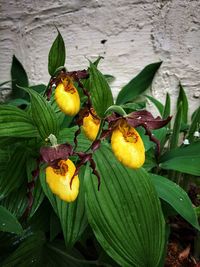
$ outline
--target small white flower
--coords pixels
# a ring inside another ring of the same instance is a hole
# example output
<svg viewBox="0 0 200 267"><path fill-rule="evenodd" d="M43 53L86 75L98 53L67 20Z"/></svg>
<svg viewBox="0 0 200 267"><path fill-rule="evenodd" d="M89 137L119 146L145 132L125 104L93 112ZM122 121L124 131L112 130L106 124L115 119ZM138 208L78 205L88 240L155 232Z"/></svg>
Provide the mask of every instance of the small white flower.
<svg viewBox="0 0 200 267"><path fill-rule="evenodd" d="M185 139L183 142L184 145L189 145L190 143L188 139Z"/></svg>
<svg viewBox="0 0 200 267"><path fill-rule="evenodd" d="M199 138L200 136L200 135L199 131L195 131L194 133L194 137L195 137Z"/></svg>

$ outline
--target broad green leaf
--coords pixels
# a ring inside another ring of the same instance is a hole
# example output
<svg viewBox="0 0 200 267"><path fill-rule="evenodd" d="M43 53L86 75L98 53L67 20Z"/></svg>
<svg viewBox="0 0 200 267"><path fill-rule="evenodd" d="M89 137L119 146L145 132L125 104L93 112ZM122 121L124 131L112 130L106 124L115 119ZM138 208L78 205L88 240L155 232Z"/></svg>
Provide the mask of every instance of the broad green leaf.
<svg viewBox="0 0 200 267"><path fill-rule="evenodd" d="M188 102L187 97L183 88L181 84L179 84L179 95L177 101L177 110L180 103L181 101L182 103L182 122L185 124L187 124L188 114Z"/></svg>
<svg viewBox="0 0 200 267"><path fill-rule="evenodd" d="M29 237L22 243L20 245L3 263L2 267L7 267L16 266L25 267L29 266L34 267L43 266L47 266L44 261L43 251L45 242L45 237L43 233L41 232L37 232Z"/></svg>
<svg viewBox="0 0 200 267"><path fill-rule="evenodd" d="M16 144L21 143L22 140L19 136L18 138L12 137L0 137L0 145L1 149L5 149L10 150L8 149L12 146L14 147ZM29 139L24 138L24 141L26 141ZM12 152L11 150L10 152Z"/></svg>
<svg viewBox="0 0 200 267"><path fill-rule="evenodd" d="M15 216L9 211L4 207L2 206L0 206L0 231L9 232L17 234L22 234L23 231L22 227Z"/></svg>
<svg viewBox="0 0 200 267"><path fill-rule="evenodd" d="M179 105L176 115L173 127L173 131L170 139L170 149L176 148L178 146L180 130L181 129L182 113L183 109L182 108L182 101Z"/></svg>
<svg viewBox="0 0 200 267"><path fill-rule="evenodd" d="M156 267L160 260L164 245L164 221L158 197L145 169L132 170L124 167L116 160L113 154L108 147L102 145L100 149L96 151L94 157L101 180L100 191L97 190L97 180L95 176L91 175L91 171L88 167L85 177L86 197L86 205L89 222L98 241L106 252L110 256L118 263L122 266L143 266Z"/></svg>
<svg viewBox="0 0 200 267"><path fill-rule="evenodd" d="M12 97L15 98L24 98L24 97L26 93L17 86L28 87L28 78L26 72L24 68L20 62L16 57L17 56L13 55L12 62L11 70L12 86Z"/></svg>
<svg viewBox="0 0 200 267"><path fill-rule="evenodd" d="M36 128L33 123L32 118L24 111L14 106L10 105L0 105L0 137L34 137L38 136L38 132Z"/></svg>
<svg viewBox="0 0 200 267"><path fill-rule="evenodd" d="M50 218L52 211L52 209L48 199L44 198L43 202L41 204L36 211L33 216L28 218L28 226L29 224L32 232L33 233L37 231L42 231L46 233L49 233L50 229Z"/></svg>
<svg viewBox="0 0 200 267"><path fill-rule="evenodd" d="M163 118L164 119L168 117L169 115L170 117L171 107L171 102L169 93L167 93L166 96L165 104L162 116Z"/></svg>
<svg viewBox="0 0 200 267"><path fill-rule="evenodd" d="M58 133L58 124L56 115L50 103L51 102L46 101L40 94L35 91L28 88L21 88L24 90L28 92L30 96L31 102L31 107L32 117L35 124L42 139L45 140L50 134L54 134L56 137Z"/></svg>
<svg viewBox="0 0 200 267"><path fill-rule="evenodd" d="M145 147L145 151L147 151L151 148L156 146L156 144L150 140L149 136L145 134L145 129L142 127L138 127L137 130L143 141ZM159 140L161 145L161 147L164 142L167 132L167 128L165 127L162 128L154 130L152 130L152 134L153 134L155 138ZM155 154L155 151L154 152Z"/></svg>
<svg viewBox="0 0 200 267"><path fill-rule="evenodd" d="M115 105L113 105L109 107L105 112L105 116L114 112L122 116L126 116L127 115L123 108L121 106Z"/></svg>
<svg viewBox="0 0 200 267"><path fill-rule="evenodd" d="M194 132L198 130L199 130L200 124L200 106L195 112L193 118L192 116L192 121L189 129L188 136L189 140L192 142L194 139Z"/></svg>
<svg viewBox="0 0 200 267"><path fill-rule="evenodd" d="M143 168L145 168L145 170L149 172L150 170L151 172L151 169L157 166L157 163L155 157L155 150L153 149L148 149L150 150L146 151L145 156L145 164L144 162Z"/></svg>
<svg viewBox="0 0 200 267"><path fill-rule="evenodd" d="M194 208L195 210L195 212L198 218L200 218L200 206Z"/></svg>
<svg viewBox="0 0 200 267"><path fill-rule="evenodd" d="M52 211L50 219L50 241L53 241L58 234L62 232L62 229L59 218L58 217L55 213L56 212Z"/></svg>
<svg viewBox="0 0 200 267"><path fill-rule="evenodd" d="M78 127L72 127L70 128L64 128L59 132L58 143L67 143L65 142L72 144L70 145L74 145L74 137L75 133L78 129ZM91 143L92 142L88 140L82 132L78 137L78 145L76 150L79 151L85 151L90 147Z"/></svg>
<svg viewBox="0 0 200 267"><path fill-rule="evenodd" d="M174 157L173 159L160 163L159 166L163 169L169 170L173 170L189 174L193 175L198 176L200 175L200 167L199 169L200 163L200 155L197 155L192 158L189 156L178 157Z"/></svg>
<svg viewBox="0 0 200 267"><path fill-rule="evenodd" d="M39 85L30 86L29 88L39 93L41 93L45 91L46 89L46 85L42 84L37 84Z"/></svg>
<svg viewBox="0 0 200 267"><path fill-rule="evenodd" d="M24 105L29 105L29 103L26 99L18 98L14 98L16 99L11 99L7 102L11 105L18 106L18 107Z"/></svg>
<svg viewBox="0 0 200 267"><path fill-rule="evenodd" d="M108 74L104 74L104 76L109 84L113 82L115 79L116 78L112 75Z"/></svg>
<svg viewBox="0 0 200 267"><path fill-rule="evenodd" d="M65 46L64 41L60 32L58 30L58 34L56 38L53 43L49 52L48 59L48 70L50 75L53 76L55 72L59 67L64 66L65 62Z"/></svg>
<svg viewBox="0 0 200 267"><path fill-rule="evenodd" d="M158 129L152 131L153 135L160 141L161 152L162 150L165 145L167 138L168 132L169 134L169 129L167 127L168 126Z"/></svg>
<svg viewBox="0 0 200 267"><path fill-rule="evenodd" d="M140 102L136 103L128 103L121 105L120 106L126 110L128 110L127 113L129 113L133 111L135 111L146 108L146 102Z"/></svg>
<svg viewBox="0 0 200 267"><path fill-rule="evenodd" d="M165 201L169 204L186 220L192 225L199 230L200 230L200 229L196 214L193 207L192 203L186 192L179 186L175 183L165 177L153 174L150 173L149 175L155 187L159 197Z"/></svg>
<svg viewBox="0 0 200 267"><path fill-rule="evenodd" d="M104 114L108 107L111 107L109 106L113 105L113 98L111 90L104 76L95 66L95 65L90 62L90 67L89 72L90 76L89 77L89 90L91 94L91 96L92 104L99 117L103 118L104 116Z"/></svg>
<svg viewBox="0 0 200 267"><path fill-rule="evenodd" d="M65 241L67 248L71 248L77 240L78 240L85 229L87 225L87 218L85 212L84 194L83 185L83 177L84 173L83 172L79 173L80 185L80 190L78 198L74 202L70 203L68 203L62 200L58 197L52 193L47 183L46 184L45 171L41 170L40 174L40 178L41 184L45 194L48 198L55 212L58 216L59 217L63 232Z"/></svg>
<svg viewBox="0 0 200 267"><path fill-rule="evenodd" d="M100 265L98 261L84 260L80 254L81 253L75 253L73 250L69 252L66 252L66 248L59 242L54 242L50 244L47 244L46 248L46 252L48 256L48 261L50 265L47 266L58 267L56 266L63 267L86 267L99 266L112 267L109 265Z"/></svg>
<svg viewBox="0 0 200 267"><path fill-rule="evenodd" d="M13 191L5 198L0 202L0 205L4 206L7 210L11 212L16 218L20 219L28 205L27 190L26 185L20 187L20 190L14 191Z"/></svg>
<svg viewBox="0 0 200 267"><path fill-rule="evenodd" d="M36 182L35 181L35 185L32 195L33 193L33 203L30 214L30 217L32 217L40 206L44 198L44 193L41 186L40 181L38 178Z"/></svg>
<svg viewBox="0 0 200 267"><path fill-rule="evenodd" d="M102 56L98 56L98 57L93 63L94 66L97 67L98 67L99 63L101 60L102 59L104 58Z"/></svg>
<svg viewBox="0 0 200 267"><path fill-rule="evenodd" d="M117 105L126 103L133 100L146 90L152 83L154 77L162 62L158 62L156 63L150 64L148 65L135 77L126 85L122 88L117 97L116 103Z"/></svg>
<svg viewBox="0 0 200 267"><path fill-rule="evenodd" d="M0 199L4 198L6 196L15 189L20 187L24 180L26 176L25 169L25 165L27 154L24 148L22 147L18 147L11 156L8 162L7 162L5 171L2 173L0 173Z"/></svg>
<svg viewBox="0 0 200 267"><path fill-rule="evenodd" d="M188 157L192 158L196 156L200 155L200 142L196 142L186 146L182 146L171 150L162 155L160 159L160 162L162 162L173 159L173 158L182 157Z"/></svg>
<svg viewBox="0 0 200 267"><path fill-rule="evenodd" d="M166 153L161 157L160 162L160 167L164 169L175 170L181 172L190 174L198 176L200 175L200 167L199 169L200 163L200 142L196 142L196 143L190 145L177 148L170 151Z"/></svg>
<svg viewBox="0 0 200 267"><path fill-rule="evenodd" d="M145 95L145 97L149 99L156 107L158 110L161 116L163 113L164 107L162 103L153 97L149 96L150 95Z"/></svg>
<svg viewBox="0 0 200 267"><path fill-rule="evenodd" d="M2 150L4 149L0 149L0 173L2 173L5 169L6 171L6 164L10 157L10 154L12 154L8 149Z"/></svg>

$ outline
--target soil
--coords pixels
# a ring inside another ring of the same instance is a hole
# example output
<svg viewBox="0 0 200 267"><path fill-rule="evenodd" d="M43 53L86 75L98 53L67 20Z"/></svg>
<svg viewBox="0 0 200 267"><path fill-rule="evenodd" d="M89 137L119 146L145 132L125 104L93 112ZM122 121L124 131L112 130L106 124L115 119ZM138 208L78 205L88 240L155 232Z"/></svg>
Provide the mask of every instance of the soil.
<svg viewBox="0 0 200 267"><path fill-rule="evenodd" d="M165 263L165 267L200 267L200 258L195 257L194 253L194 249L195 239L197 235L197 230L179 216L175 216L169 221L171 230L167 251ZM190 187L188 194L191 200L195 206L200 206L200 197L199 199L200 192L200 188L193 184ZM200 252L197 253L200 255Z"/></svg>

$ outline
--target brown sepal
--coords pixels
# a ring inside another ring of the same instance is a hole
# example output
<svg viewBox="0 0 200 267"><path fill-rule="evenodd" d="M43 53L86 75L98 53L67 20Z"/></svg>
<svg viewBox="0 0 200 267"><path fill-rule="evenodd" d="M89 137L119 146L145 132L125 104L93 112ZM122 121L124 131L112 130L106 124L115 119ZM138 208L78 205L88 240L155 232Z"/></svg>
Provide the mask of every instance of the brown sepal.
<svg viewBox="0 0 200 267"><path fill-rule="evenodd" d="M67 160L73 153L73 147L69 144L62 144L60 145L48 147L41 147L40 152L41 155L44 162L46 163L50 166L54 168L59 168L58 163L61 160Z"/></svg>
<svg viewBox="0 0 200 267"><path fill-rule="evenodd" d="M162 118L158 116L159 117L154 118L152 114L149 112L145 110L140 110L142 111L136 111L129 114L128 115L126 118L127 123L131 126L135 128L140 126L144 126L144 125L150 130L158 129L163 127L168 124L172 117L170 116L166 119L162 119Z"/></svg>

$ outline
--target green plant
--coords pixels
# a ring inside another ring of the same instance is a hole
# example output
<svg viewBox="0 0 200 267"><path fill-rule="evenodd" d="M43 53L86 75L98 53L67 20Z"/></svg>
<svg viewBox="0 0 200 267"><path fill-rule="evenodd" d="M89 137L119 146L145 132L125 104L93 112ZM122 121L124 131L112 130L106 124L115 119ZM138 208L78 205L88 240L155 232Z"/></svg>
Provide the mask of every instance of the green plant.
<svg viewBox="0 0 200 267"><path fill-rule="evenodd" d="M200 141L193 136L199 123L200 109L196 111L189 127L187 120L188 105L186 96L181 85L178 101L177 113L172 130L169 125L170 117L170 99L168 94L164 106L152 97L146 95L157 107L162 117L155 118L148 112L144 110L145 104L137 99L151 84L155 74L162 62L149 64L142 72L122 88L115 103L107 80L110 76L102 74L98 69L100 58L93 62L89 62L88 70L67 72L65 68L65 44L59 32L50 50L48 67L50 80L47 86L41 84L30 87L26 71L14 55L11 69L12 87L12 94L7 103L0 105L0 205L1 228L0 237L1 243L0 262L2 266L137 266L163 266L167 236L165 232L167 219L171 211L178 213L194 227L199 230L199 226L196 212L186 192L180 185L187 190L190 180L197 182L195 177L199 175L200 155L199 151ZM136 150L137 157L142 158L142 163L134 165L133 169L125 167L116 158L126 165L131 166L127 161L127 147L122 152L115 148L111 149L110 136L122 127L128 143L144 142L146 158L144 168L139 168L144 162L144 149ZM69 192L74 185L78 194L72 199L63 197L58 183L49 186L53 173L62 178L69 171L68 158L74 162L76 168L65 183ZM84 118L92 118L95 122L94 135L86 137L90 131L84 123ZM186 147L177 143L181 132L188 136L191 144ZM68 110L64 104L72 100L72 109ZM47 164L51 170L50 176L46 177ZM74 184L76 179L80 179L80 186ZM61 99L59 94L61 89L62 93Z"/></svg>

